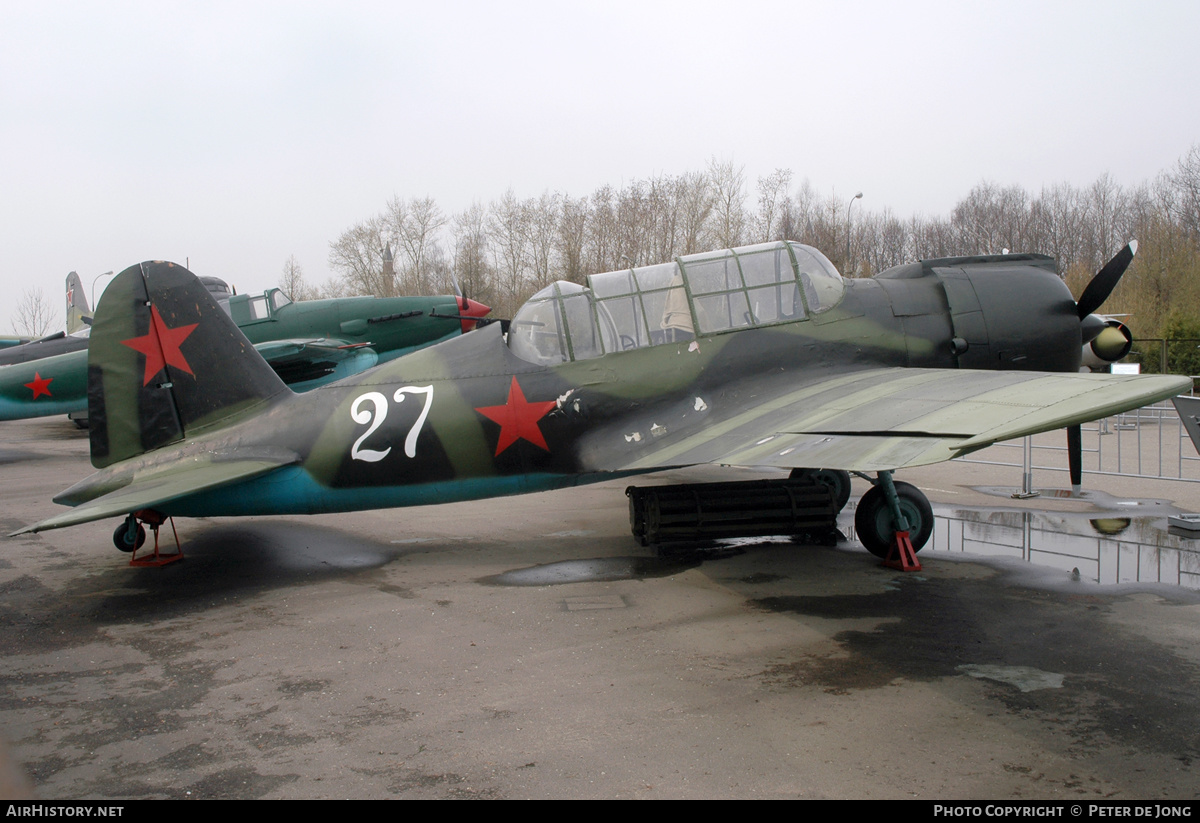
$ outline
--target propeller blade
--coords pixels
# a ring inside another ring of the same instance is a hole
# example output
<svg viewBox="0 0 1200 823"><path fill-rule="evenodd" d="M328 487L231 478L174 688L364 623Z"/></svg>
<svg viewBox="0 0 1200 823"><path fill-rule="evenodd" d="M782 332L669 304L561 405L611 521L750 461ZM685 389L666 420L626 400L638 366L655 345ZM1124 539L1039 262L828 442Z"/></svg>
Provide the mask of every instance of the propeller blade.
<svg viewBox="0 0 1200 823"><path fill-rule="evenodd" d="M1109 296L1132 261L1137 249L1137 243L1135 239L1114 256L1092 279L1086 287L1077 304L1078 316L1081 320L1096 311Z"/></svg>
<svg viewBox="0 0 1200 823"><path fill-rule="evenodd" d="M1075 425L1067 428L1067 442L1070 480L1073 494L1078 495L1081 489L1082 471L1082 457L1081 426Z"/></svg>

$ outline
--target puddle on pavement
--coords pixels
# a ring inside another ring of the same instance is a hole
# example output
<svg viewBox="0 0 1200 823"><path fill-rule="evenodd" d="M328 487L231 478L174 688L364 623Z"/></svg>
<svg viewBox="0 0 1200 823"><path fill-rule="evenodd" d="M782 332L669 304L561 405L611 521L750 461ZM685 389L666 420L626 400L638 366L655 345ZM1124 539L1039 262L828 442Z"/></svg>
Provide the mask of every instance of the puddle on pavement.
<svg viewBox="0 0 1200 823"><path fill-rule="evenodd" d="M646 557L623 556L554 562L506 572L482 580L483 583L508 586L538 586L595 581L612 581L669 576L700 565L706 557L692 553L687 555L677 555Z"/></svg>
<svg viewBox="0 0 1200 823"><path fill-rule="evenodd" d="M1062 570L1074 579L1108 584L1131 583L1162 583L1200 592L1200 538L1194 539L1167 527L1167 515L1176 511L1162 500L1090 500L1108 510L1088 513L990 508L958 508L935 504L935 527L923 555L940 553L1021 560L1037 567ZM737 553L755 544L779 542L779 536L729 539L667 548L655 556L617 556L555 562L510 571L480 581L491 585L534 586L668 576ZM856 540L853 531L854 502L839 517L839 526L852 543Z"/></svg>

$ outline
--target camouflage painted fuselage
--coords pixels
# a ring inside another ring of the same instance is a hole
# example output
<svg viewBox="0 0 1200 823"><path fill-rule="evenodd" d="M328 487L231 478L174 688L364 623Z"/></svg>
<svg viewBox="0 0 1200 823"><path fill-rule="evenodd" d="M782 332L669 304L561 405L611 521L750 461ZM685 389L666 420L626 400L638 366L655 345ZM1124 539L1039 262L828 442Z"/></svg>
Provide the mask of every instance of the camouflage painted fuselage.
<svg viewBox="0 0 1200 823"><path fill-rule="evenodd" d="M1044 258L1009 257L1009 269L983 258L917 264L871 280L849 281L838 305L801 321L741 329L551 365L537 365L516 357L495 326L431 347L303 395L285 393L245 401L249 412L206 433L203 415L183 426L195 432L159 444L141 442L116 448L112 456L93 439L93 461L106 468L56 499L75 506L170 466L220 455L257 455L280 466L256 477L156 504L165 514L194 516L332 512L442 502L540 490L677 465L720 460L724 439L783 429L806 406L824 417L805 430L844 432L862 407L886 418L897 386L873 388L872 377L881 369L997 369L995 389L1002 392L1008 378L1001 370L1078 371L1081 337L1072 297ZM873 424L884 440L912 414L912 402L895 402L895 425ZM180 388L191 379L174 371L169 378ZM119 416L147 415L144 407L124 409ZM193 318L179 316L167 324L175 327ZM208 365L193 359L196 376ZM122 460L148 445L154 450ZM905 391L920 396L919 382ZM829 397L841 398L835 414Z"/></svg>

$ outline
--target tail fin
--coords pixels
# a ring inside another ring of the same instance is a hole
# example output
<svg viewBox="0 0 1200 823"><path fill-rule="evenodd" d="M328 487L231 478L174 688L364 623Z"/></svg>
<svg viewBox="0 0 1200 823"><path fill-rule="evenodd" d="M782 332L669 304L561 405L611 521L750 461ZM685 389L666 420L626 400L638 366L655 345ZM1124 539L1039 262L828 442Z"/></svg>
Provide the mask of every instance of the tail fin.
<svg viewBox="0 0 1200 823"><path fill-rule="evenodd" d="M71 271L66 278L66 334L74 334L91 325L93 315L88 305L87 297L77 272Z"/></svg>
<svg viewBox="0 0 1200 823"><path fill-rule="evenodd" d="M88 354L88 396L92 463L97 469L212 428L229 424L291 393L191 271L170 262L150 261L125 269L107 287L95 314Z"/></svg>

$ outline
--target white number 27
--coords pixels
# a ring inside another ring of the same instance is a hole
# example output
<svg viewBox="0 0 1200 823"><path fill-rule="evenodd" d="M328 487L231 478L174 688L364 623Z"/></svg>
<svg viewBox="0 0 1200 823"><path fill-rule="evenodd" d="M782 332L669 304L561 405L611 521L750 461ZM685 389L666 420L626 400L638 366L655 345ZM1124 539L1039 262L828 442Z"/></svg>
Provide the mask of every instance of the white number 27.
<svg viewBox="0 0 1200 823"><path fill-rule="evenodd" d="M351 458L368 462L376 462L385 458L391 452L391 446L381 451L362 447L364 441L382 425L388 414L388 400L384 394L377 392L368 392L355 399L351 407L351 416L356 424L370 424L366 432L356 440L351 449ZM396 390L392 399L397 403L403 402L407 394L426 394L425 404L405 439L405 454L410 458L415 457L417 440L429 414L433 398L433 385L424 387L405 386ZM373 410L363 407L365 403L373 406Z"/></svg>

